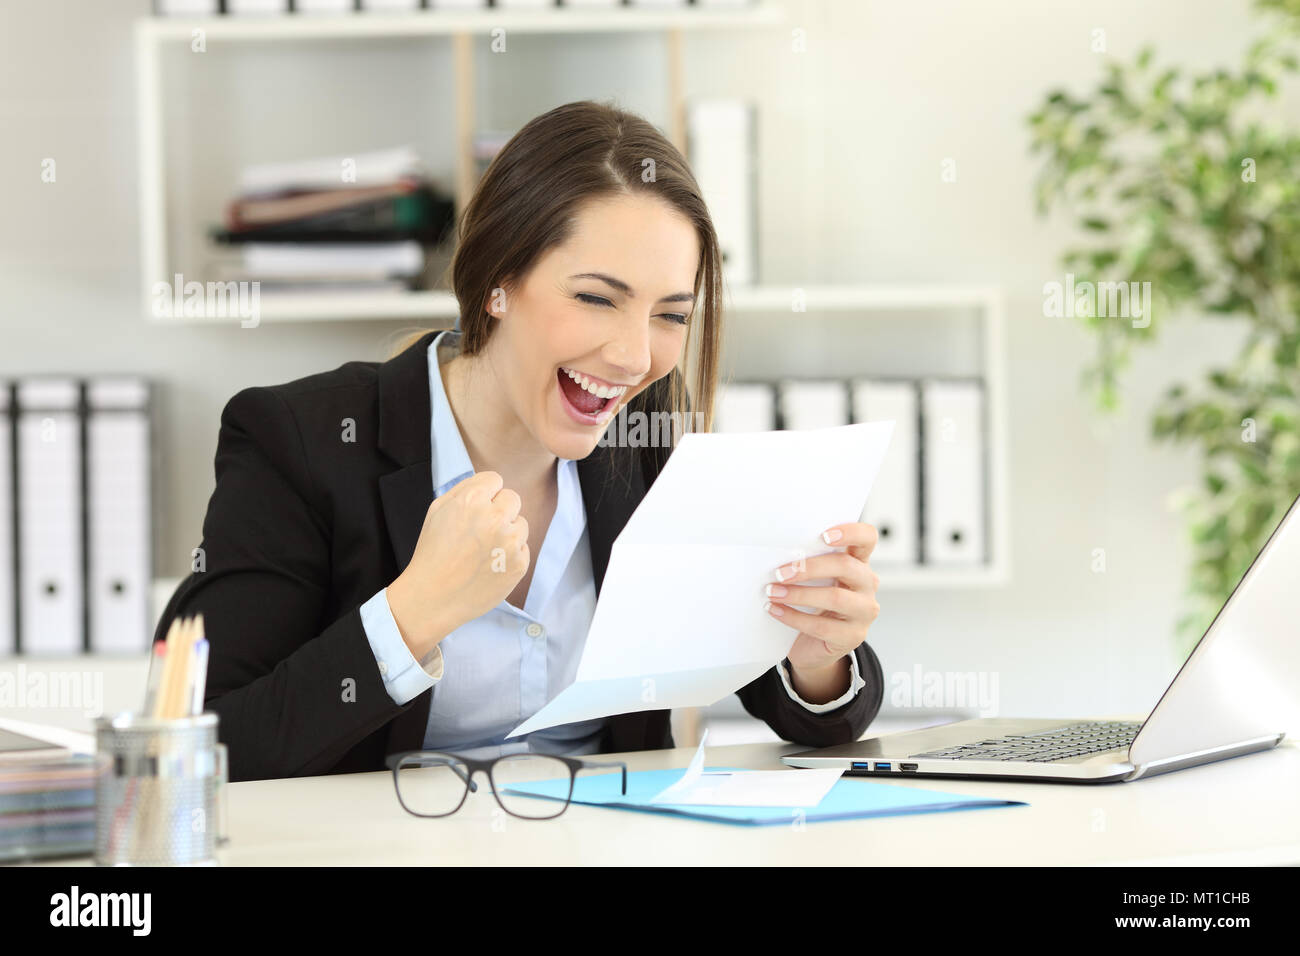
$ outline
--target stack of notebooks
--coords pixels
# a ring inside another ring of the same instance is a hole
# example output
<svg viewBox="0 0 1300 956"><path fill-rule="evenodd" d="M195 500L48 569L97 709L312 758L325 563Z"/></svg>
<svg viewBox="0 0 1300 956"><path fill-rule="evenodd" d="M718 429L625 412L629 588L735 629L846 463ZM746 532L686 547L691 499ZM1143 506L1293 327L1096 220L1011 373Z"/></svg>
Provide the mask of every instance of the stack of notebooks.
<svg viewBox="0 0 1300 956"><path fill-rule="evenodd" d="M413 149L400 148L357 155L246 167L241 173L238 196L227 205L223 226L213 230L213 239L238 253L219 268L224 280L259 282L263 292L396 291L420 287L428 248L444 242L454 219L453 202L433 187Z"/></svg>
<svg viewBox="0 0 1300 956"><path fill-rule="evenodd" d="M0 862L64 856L85 856L93 852L95 829L95 758L45 741L0 728Z"/></svg>

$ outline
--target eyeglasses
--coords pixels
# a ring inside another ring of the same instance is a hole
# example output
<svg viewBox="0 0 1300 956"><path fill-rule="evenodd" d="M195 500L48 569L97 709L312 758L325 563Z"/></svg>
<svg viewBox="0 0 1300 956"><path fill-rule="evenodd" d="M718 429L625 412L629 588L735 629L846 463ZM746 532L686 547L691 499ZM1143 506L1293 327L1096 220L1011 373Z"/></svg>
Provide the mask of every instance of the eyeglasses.
<svg viewBox="0 0 1300 956"><path fill-rule="evenodd" d="M622 761L592 761L563 756L528 753L505 755L488 760L478 760L443 752L409 751L388 755L386 765L392 769L398 800L404 809L418 817L445 817L459 810L470 791L478 792L472 777L481 770L487 777L496 800L506 813L522 819L550 819L561 815L569 805L578 771L621 768L621 793L626 795L627 767ZM556 780L567 784L548 791L551 800L510 792L509 787ZM563 795L563 802L558 809L551 810Z"/></svg>

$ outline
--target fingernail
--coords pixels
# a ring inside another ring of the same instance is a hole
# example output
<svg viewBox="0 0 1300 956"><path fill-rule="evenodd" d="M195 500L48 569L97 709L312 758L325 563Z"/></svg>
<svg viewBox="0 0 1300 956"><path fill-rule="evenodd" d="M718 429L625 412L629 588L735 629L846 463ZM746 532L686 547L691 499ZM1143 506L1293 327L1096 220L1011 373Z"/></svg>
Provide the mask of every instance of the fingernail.
<svg viewBox="0 0 1300 956"><path fill-rule="evenodd" d="M778 605L774 605L769 601L764 604L763 610L777 616L783 615L784 609Z"/></svg>
<svg viewBox="0 0 1300 956"><path fill-rule="evenodd" d="M831 544L838 540L842 537L842 532L838 529L831 529L822 533L822 538L827 544Z"/></svg>
<svg viewBox="0 0 1300 956"><path fill-rule="evenodd" d="M783 574L784 568L778 567L774 573L776 578L779 583L785 580L785 575Z"/></svg>
<svg viewBox="0 0 1300 956"><path fill-rule="evenodd" d="M788 594L788 589L780 584L768 584L765 589L766 594L773 597L782 597Z"/></svg>

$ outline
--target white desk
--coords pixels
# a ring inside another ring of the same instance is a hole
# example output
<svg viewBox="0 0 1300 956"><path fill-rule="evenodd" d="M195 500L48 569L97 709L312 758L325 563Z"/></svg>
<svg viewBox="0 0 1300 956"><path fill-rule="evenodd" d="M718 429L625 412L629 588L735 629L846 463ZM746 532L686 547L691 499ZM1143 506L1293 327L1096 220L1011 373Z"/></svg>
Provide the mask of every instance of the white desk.
<svg viewBox="0 0 1300 956"><path fill-rule="evenodd" d="M389 772L236 783L228 787L231 842L220 854L225 865L574 865L755 864L766 865L1167 864L1235 865L1300 864L1300 750L1290 738L1275 750L1128 783L1090 786L940 779L898 781L898 785L1019 799L1031 805L789 826L745 827L573 804L554 821L524 821L500 814L485 780L456 815L441 820L410 817L397 803ZM786 743L708 748L708 764L780 770L779 755L801 749ZM626 760L630 770L685 767L694 751L683 749L600 756Z"/></svg>

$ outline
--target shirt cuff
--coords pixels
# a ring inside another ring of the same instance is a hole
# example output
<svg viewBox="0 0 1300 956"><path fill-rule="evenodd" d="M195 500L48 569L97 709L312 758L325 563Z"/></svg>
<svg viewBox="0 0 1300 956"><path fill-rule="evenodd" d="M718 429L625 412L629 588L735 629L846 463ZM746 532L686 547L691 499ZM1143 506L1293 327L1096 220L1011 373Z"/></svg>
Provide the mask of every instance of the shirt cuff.
<svg viewBox="0 0 1300 956"><path fill-rule="evenodd" d="M385 587L360 607L362 625L378 666L385 688L397 704L404 705L435 685L443 677L444 663L441 647L437 646L422 662L417 662L411 651L402 638L388 603Z"/></svg>
<svg viewBox="0 0 1300 956"><path fill-rule="evenodd" d="M824 713L842 706L854 698L860 689L864 687L867 682L860 676L856 653L849 652L851 673L850 688L838 698L829 702L818 704L810 703L804 700L797 694L792 685L791 678L784 660L777 664L777 669L782 682L790 697L814 713Z"/></svg>

